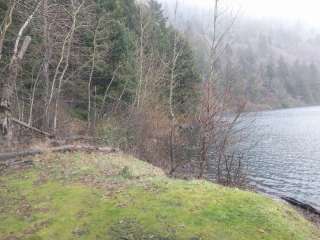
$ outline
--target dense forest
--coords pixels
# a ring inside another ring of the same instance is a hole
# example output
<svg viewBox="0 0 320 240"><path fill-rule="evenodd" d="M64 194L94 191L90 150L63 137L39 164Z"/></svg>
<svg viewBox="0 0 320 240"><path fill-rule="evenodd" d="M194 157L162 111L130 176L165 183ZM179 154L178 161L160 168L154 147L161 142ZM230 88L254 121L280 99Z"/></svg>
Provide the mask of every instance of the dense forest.
<svg viewBox="0 0 320 240"><path fill-rule="evenodd" d="M151 104L150 100L164 103L169 92L169 78L173 44L179 44L178 48L183 54L178 58L174 67L177 75L173 99L175 107L178 111L186 111L190 102L191 106L194 98L193 91L188 91L200 80L194 69L193 59L190 47L176 31L167 25L159 4L153 1L146 5L137 6L133 1L104 1L64 1L60 2L50 1L2 1L1 7L3 23L2 70L2 79L9 77L10 69L6 69L13 57L21 55L14 78L17 86L9 86L16 96L14 100L16 115L19 119L41 128L52 129L55 133L63 124L63 111L69 110L80 118L88 120L89 124L106 114L112 108L122 107L129 104L138 108L147 102ZM23 49L24 43L28 44L27 48ZM178 95L186 92L186 96ZM30 38L30 43L25 41Z"/></svg>
<svg viewBox="0 0 320 240"><path fill-rule="evenodd" d="M213 38L207 50L209 56L206 67L197 68L195 53L186 34L175 27L179 19L179 9L177 4L173 19L169 22L163 11L161 4L154 0L138 2L131 0L65 0L61 1L51 0L26 1L16 0L6 1L2 0L0 6L0 15L2 20L0 39L1 67L0 119L2 150L29 145L37 138L55 139L56 143L77 136L90 136L108 145L114 146L164 168L172 175L178 168L197 169L197 175L203 178L208 167L210 148L216 147L217 169L217 177L219 181L232 184L234 180L231 176L231 170L240 177L238 159L234 153L230 154L228 147L231 143L232 131L243 109L244 102L239 101L235 105L230 90L226 88L222 90L217 87L218 79L216 63L218 59L216 53L217 39ZM225 112L233 112L232 122L224 117ZM221 175L224 171L228 172L227 179ZM219 10L217 1L215 13ZM216 31L213 21L212 30Z"/></svg>

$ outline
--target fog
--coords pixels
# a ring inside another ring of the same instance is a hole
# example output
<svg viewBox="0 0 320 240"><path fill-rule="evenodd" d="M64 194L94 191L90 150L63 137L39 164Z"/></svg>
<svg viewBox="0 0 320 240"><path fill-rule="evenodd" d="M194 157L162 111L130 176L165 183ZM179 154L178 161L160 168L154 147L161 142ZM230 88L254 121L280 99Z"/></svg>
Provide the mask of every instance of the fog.
<svg viewBox="0 0 320 240"><path fill-rule="evenodd" d="M320 6L320 1L316 0L304 0L303 2L296 0L221 0L225 5L232 6L233 9L239 10L242 16L247 16L258 18L270 18L288 22L290 23L293 22L306 23L311 26L320 28L320 16L319 12ZM203 9L207 9L213 4L213 0L179 0L181 4L187 5ZM162 2L166 2L167 4L171 4L175 2L174 0L161 0Z"/></svg>

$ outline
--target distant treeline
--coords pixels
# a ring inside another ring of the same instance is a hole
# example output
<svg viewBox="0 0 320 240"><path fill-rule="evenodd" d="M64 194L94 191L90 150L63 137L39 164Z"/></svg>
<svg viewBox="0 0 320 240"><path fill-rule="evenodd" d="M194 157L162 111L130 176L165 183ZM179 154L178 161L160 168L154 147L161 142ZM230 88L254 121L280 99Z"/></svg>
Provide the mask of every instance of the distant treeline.
<svg viewBox="0 0 320 240"><path fill-rule="evenodd" d="M232 86L234 96L246 99L248 103L248 108L258 109L292 107L306 105L320 105L319 93L320 89L320 71L319 67L320 61L320 32L303 25L285 23L275 20L262 19L260 20L247 18L238 13L237 9L226 9L216 30L222 33L229 29L224 42L224 49L216 66L220 72L221 86L229 81ZM188 6L180 5L180 16L179 21L176 25L180 30L186 32L190 43L195 51L198 69L202 71L207 63L207 54L206 50L212 36L212 30L208 27L212 17L212 13L206 9L192 9ZM170 17L173 11L168 11Z"/></svg>

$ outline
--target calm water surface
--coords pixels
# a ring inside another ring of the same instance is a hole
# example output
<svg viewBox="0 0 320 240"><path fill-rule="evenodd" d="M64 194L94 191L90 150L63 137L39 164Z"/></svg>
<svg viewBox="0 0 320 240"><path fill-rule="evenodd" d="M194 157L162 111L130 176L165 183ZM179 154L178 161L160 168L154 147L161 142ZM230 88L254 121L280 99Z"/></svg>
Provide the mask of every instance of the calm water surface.
<svg viewBox="0 0 320 240"><path fill-rule="evenodd" d="M320 209L320 107L313 107L309 108L305 108L263 112L255 114L255 127L254 132L248 141L252 144L257 144L250 151L248 159L249 163L249 173L252 184L262 191L280 196L288 196L310 204Z"/></svg>

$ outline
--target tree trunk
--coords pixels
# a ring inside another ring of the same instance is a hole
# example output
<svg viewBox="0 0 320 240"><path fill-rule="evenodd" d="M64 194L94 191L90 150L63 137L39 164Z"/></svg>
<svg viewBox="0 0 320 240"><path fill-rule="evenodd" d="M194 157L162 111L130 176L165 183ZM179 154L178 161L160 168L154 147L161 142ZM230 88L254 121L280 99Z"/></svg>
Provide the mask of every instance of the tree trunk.
<svg viewBox="0 0 320 240"><path fill-rule="evenodd" d="M8 93L10 92L10 87L7 83L2 87L1 91L0 108L0 138L1 142L3 141L9 145L11 143L12 139L12 130L11 117L10 102L10 98Z"/></svg>
<svg viewBox="0 0 320 240"><path fill-rule="evenodd" d="M0 139L4 140L10 146L12 142L13 133L12 124L12 111L11 100L13 95L16 82L18 74L19 67L22 60L31 42L31 37L29 36L25 37L21 47L19 48L22 37L25 30L30 23L40 6L41 0L38 4L32 13L27 19L22 26L19 31L16 39L8 71L7 78L4 80L0 94Z"/></svg>
<svg viewBox="0 0 320 240"><path fill-rule="evenodd" d="M0 110L0 124L1 134L2 138L6 141L7 145L10 145L12 142L13 131L12 128L12 123L11 116L12 118L11 99L12 98L14 91L14 86L17 78L18 72L19 62L20 62L17 56L13 56L12 59L8 72L8 76L1 91ZM26 38L24 42L24 46L26 47L30 44L26 42L31 40Z"/></svg>

